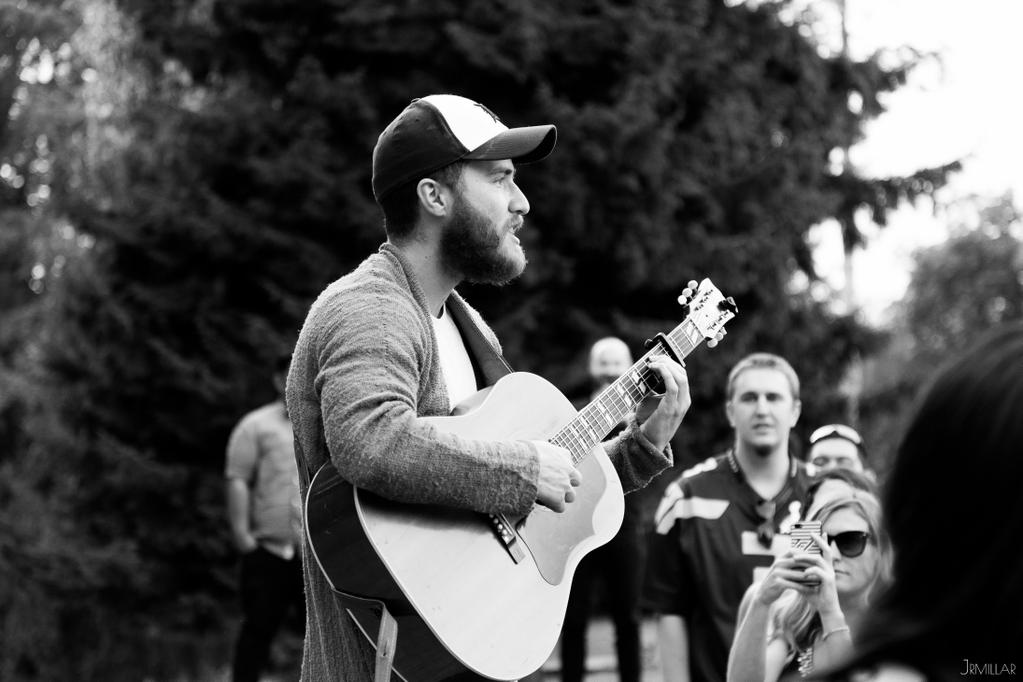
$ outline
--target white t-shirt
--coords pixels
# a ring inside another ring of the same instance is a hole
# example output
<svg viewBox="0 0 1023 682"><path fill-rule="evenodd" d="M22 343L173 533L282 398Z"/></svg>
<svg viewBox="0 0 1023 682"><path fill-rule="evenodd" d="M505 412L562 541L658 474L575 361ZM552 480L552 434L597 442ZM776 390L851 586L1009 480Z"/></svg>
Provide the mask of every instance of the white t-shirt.
<svg viewBox="0 0 1023 682"><path fill-rule="evenodd" d="M469 355L462 338L445 304L442 308L440 319L432 317L436 340L437 340L442 372L447 386L450 404L452 409L478 390L474 370Z"/></svg>

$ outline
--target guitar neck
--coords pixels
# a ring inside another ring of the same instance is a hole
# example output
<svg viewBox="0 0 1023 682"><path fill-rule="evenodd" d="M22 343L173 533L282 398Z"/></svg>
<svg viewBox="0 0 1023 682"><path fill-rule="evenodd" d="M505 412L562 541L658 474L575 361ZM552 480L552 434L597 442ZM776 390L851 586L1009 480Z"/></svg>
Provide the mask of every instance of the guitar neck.
<svg viewBox="0 0 1023 682"><path fill-rule="evenodd" d="M554 444L568 449L576 465L620 423L648 396L659 383L659 377L656 372L648 367L648 361L655 357L668 354L659 342L654 346L625 373L605 389L590 403L580 411L576 417L549 441ZM680 358L687 357L705 338L691 321L686 320L664 338Z"/></svg>

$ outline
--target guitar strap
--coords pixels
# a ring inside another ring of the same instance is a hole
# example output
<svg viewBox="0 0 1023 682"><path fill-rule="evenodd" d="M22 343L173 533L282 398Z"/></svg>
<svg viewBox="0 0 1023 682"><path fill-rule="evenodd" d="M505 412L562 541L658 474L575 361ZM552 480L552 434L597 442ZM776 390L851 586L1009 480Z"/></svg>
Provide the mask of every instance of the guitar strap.
<svg viewBox="0 0 1023 682"><path fill-rule="evenodd" d="M374 682L390 682L397 645L398 627L398 622L395 616L383 601L354 596L333 588L334 596L349 610L349 615L357 624L358 622L351 609L379 611L380 619L375 647ZM407 613L399 606L399 613Z"/></svg>
<svg viewBox="0 0 1023 682"><path fill-rule="evenodd" d="M391 674L397 642L398 623L385 604L382 608L380 625L377 638L376 649L374 682L390 682Z"/></svg>
<svg viewBox="0 0 1023 682"><path fill-rule="evenodd" d="M494 385L497 380L513 371L505 359L485 336L473 318L465 302L456 292L452 292L445 303L469 351L469 355L477 374L478 387L483 388Z"/></svg>

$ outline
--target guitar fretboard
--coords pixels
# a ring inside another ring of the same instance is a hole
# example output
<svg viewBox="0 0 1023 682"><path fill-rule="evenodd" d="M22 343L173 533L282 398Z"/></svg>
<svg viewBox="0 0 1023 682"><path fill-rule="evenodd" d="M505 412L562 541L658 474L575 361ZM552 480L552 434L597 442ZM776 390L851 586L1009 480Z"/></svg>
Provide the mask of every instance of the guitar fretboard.
<svg viewBox="0 0 1023 682"><path fill-rule="evenodd" d="M576 417L549 441L570 451L573 463L577 464L588 455L593 446L600 442L659 384L659 375L647 366L648 361L655 357L668 354L658 342L626 372L597 396L593 401L581 410ZM668 342L682 359L687 356L703 341L703 336L692 321L686 320L667 335Z"/></svg>

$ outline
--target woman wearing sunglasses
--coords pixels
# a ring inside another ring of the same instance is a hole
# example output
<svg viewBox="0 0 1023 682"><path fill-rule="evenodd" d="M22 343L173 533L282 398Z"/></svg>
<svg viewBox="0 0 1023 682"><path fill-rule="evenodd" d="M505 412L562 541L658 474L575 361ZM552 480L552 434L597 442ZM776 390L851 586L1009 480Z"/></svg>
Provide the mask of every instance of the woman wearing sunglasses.
<svg viewBox="0 0 1023 682"><path fill-rule="evenodd" d="M791 674L807 675L815 670L835 664L850 653L858 624L876 590L886 584L890 573L891 549L881 525L880 505L876 496L861 490L828 501L817 510L812 519L821 521L821 535L813 536L821 554L789 551L777 558L764 579L753 588L744 610L740 610L740 621L729 657L728 682L774 681Z"/></svg>

